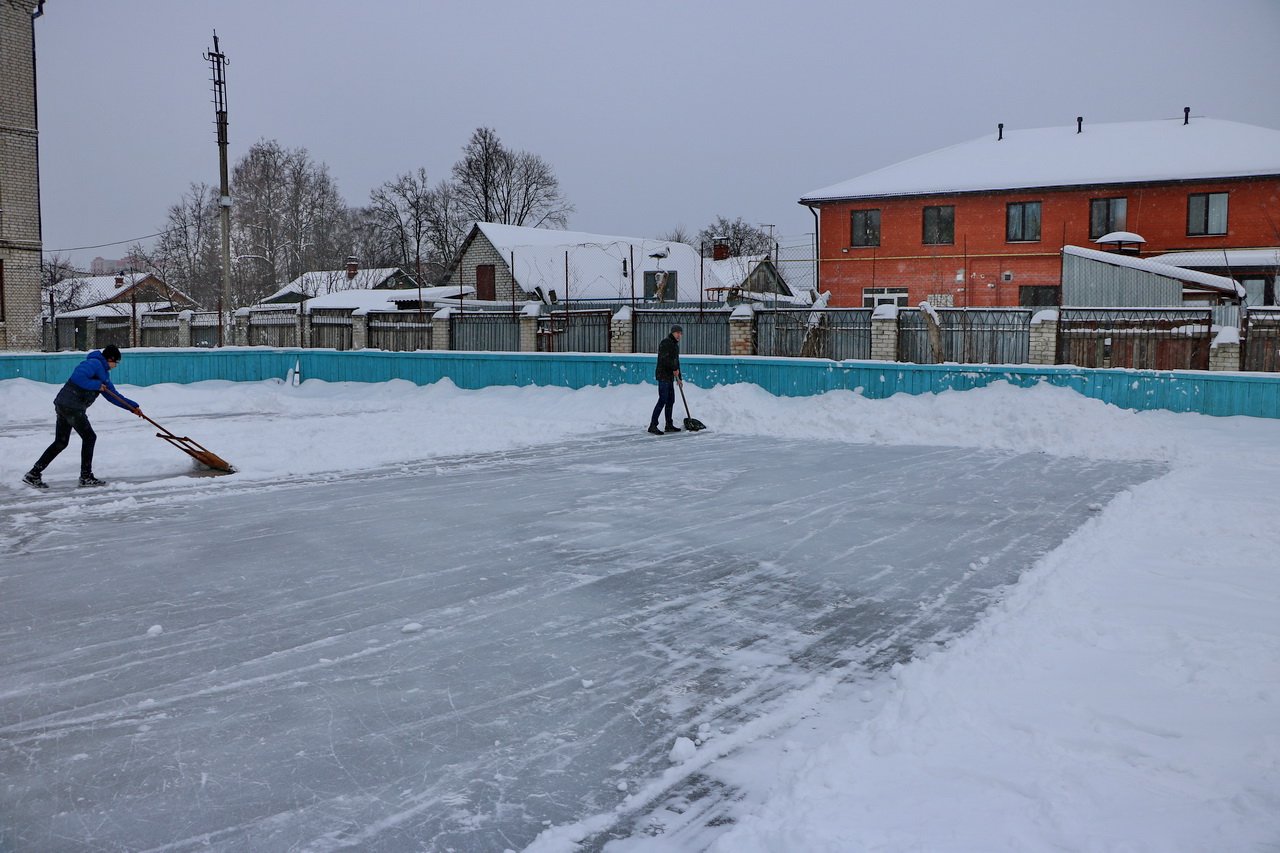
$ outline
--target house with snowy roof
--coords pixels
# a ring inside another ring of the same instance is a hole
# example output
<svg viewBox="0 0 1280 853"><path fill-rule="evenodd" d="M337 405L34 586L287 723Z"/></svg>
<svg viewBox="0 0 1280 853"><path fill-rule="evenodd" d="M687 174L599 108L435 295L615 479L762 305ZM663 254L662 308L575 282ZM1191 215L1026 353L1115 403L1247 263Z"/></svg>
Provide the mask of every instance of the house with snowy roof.
<svg viewBox="0 0 1280 853"><path fill-rule="evenodd" d="M79 312L79 316L115 315L138 307L142 310L182 310L195 307L195 301L184 293L170 286L153 274L130 272L110 275L68 278L44 290L43 310L47 317L52 302L52 310L60 316L68 316L73 312Z"/></svg>
<svg viewBox="0 0 1280 853"><path fill-rule="evenodd" d="M676 242L477 222L463 242L459 256L448 270L449 285L475 288L476 299L500 302L540 301L546 304L576 302L698 302L708 289L724 285L694 247Z"/></svg>
<svg viewBox="0 0 1280 853"><path fill-rule="evenodd" d="M356 256L349 256L342 270L316 271L304 273L275 292L261 300L257 305L284 305L304 302L314 297L347 290L366 290L416 287L416 282L404 270L397 268L362 269Z"/></svg>
<svg viewBox="0 0 1280 853"><path fill-rule="evenodd" d="M1003 124L987 136L938 150L805 194L799 201L816 212L819 223L818 289L832 292L832 305L911 305L926 300L939 307L1054 306L1062 302L1063 246L1090 246L1128 257L1188 260L1199 262L1225 252L1223 265L1198 263L1194 269L1233 279L1232 253L1247 250L1269 259L1280 243L1280 131L1231 121L1194 117L1186 109L1180 119L1100 124L1077 123L1064 127L1005 131ZM1254 265L1255 279L1244 286L1260 300L1275 302L1275 265Z"/></svg>

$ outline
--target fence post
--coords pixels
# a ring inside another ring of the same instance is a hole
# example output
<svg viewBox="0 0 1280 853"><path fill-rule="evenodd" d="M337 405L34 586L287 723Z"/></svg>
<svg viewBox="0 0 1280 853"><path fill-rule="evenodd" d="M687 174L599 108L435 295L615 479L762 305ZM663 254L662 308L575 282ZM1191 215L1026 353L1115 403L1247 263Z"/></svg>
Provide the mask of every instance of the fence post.
<svg viewBox="0 0 1280 853"><path fill-rule="evenodd" d="M734 308L729 318L729 355L734 356L741 356L754 355L754 342L755 312L750 304L742 304Z"/></svg>
<svg viewBox="0 0 1280 853"><path fill-rule="evenodd" d="M1234 326L1223 326L1219 331L1211 344L1209 358L1209 371L1239 371L1242 365L1241 338L1239 328Z"/></svg>
<svg viewBox="0 0 1280 853"><path fill-rule="evenodd" d="M520 314L519 321L519 352L537 352L537 339L538 321L541 311L541 304L532 302L525 305Z"/></svg>
<svg viewBox="0 0 1280 853"><path fill-rule="evenodd" d="M1032 317L1029 333L1029 342L1028 363L1035 365L1055 365L1057 360L1058 314L1056 310L1049 309L1038 312Z"/></svg>
<svg viewBox="0 0 1280 853"><path fill-rule="evenodd" d="M85 345L86 351L91 351L97 349L96 334L97 319L94 317L84 317L85 329ZM71 348L74 349L74 339Z"/></svg>
<svg viewBox="0 0 1280 853"><path fill-rule="evenodd" d="M249 345L249 330L250 312L248 308L236 309L233 316L232 339L228 344L234 346L245 346Z"/></svg>
<svg viewBox="0 0 1280 853"><path fill-rule="evenodd" d="M299 307L298 319L299 337L299 348L310 348L312 345L312 335L311 316L304 304Z"/></svg>
<svg viewBox="0 0 1280 853"><path fill-rule="evenodd" d="M876 307L871 318L871 348L870 359L880 361L896 361L898 350L898 332L897 309L896 305L883 304Z"/></svg>
<svg viewBox="0 0 1280 853"><path fill-rule="evenodd" d="M362 308L354 311L351 318L352 324L352 350L361 350L367 348L368 344L368 333L369 321L367 310Z"/></svg>
<svg viewBox="0 0 1280 853"><path fill-rule="evenodd" d="M451 350L450 329L450 319L452 308L447 306L435 312L432 316L432 350Z"/></svg>
<svg viewBox="0 0 1280 853"><path fill-rule="evenodd" d="M623 306L610 320L610 354L632 354L634 350L634 338L632 309L628 306Z"/></svg>
<svg viewBox="0 0 1280 853"><path fill-rule="evenodd" d="M192 346L191 323L192 317L194 312L190 310L185 310L178 313L178 347L188 348Z"/></svg>

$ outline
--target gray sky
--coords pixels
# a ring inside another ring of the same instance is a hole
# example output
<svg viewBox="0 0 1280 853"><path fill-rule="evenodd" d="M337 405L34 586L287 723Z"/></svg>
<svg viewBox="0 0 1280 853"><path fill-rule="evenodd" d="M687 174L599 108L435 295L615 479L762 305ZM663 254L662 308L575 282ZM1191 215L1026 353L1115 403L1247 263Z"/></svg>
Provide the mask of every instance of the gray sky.
<svg viewBox="0 0 1280 853"><path fill-rule="evenodd" d="M1280 0L972 0L817 0L708 2L685 0L515 2L511 0L384 0L380 3L319 0L50 0L36 23L44 242L47 251L125 241L157 232L188 183L218 181L208 64L202 60L216 28L226 55L232 164L259 138L305 149L329 167L349 205L365 204L371 189L418 166L443 179L476 126L492 126L508 147L535 152L552 164L575 211L572 230L650 238L680 223L695 232L719 215L775 225L780 236L811 231L813 216L796 202L802 194L915 155L1007 128L1046 126L1180 117L1181 110L1280 129ZM76 263L124 256L127 244L70 252Z"/></svg>

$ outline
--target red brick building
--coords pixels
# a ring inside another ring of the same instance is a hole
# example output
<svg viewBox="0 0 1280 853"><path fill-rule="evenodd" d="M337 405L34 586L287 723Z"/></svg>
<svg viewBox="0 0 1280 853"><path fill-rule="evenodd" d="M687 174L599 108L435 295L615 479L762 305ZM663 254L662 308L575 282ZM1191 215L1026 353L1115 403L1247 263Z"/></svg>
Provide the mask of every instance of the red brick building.
<svg viewBox="0 0 1280 853"><path fill-rule="evenodd" d="M1113 248L1147 257L1174 252L1238 249L1267 250L1280 247L1280 131L1234 122L1185 116L1175 120L1089 125L1079 121L1069 127L1003 131L908 160L802 196L800 202L818 212L818 289L831 292L833 306L914 305L927 299L934 304L979 307L1059 304L1063 245ZM1136 232L1145 242L1097 243L1114 232ZM1266 293L1275 294L1275 270L1271 269Z"/></svg>

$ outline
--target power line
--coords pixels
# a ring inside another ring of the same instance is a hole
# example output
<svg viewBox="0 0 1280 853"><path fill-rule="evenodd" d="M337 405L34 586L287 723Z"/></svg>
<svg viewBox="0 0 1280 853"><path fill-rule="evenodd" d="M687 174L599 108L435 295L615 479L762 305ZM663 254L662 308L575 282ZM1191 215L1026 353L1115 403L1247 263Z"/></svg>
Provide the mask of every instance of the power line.
<svg viewBox="0 0 1280 853"><path fill-rule="evenodd" d="M50 249L41 249L45 253L68 252L110 247L110 246L121 245L164 235L178 229L165 229L163 231L139 237L108 243L88 246L68 248Z"/></svg>

